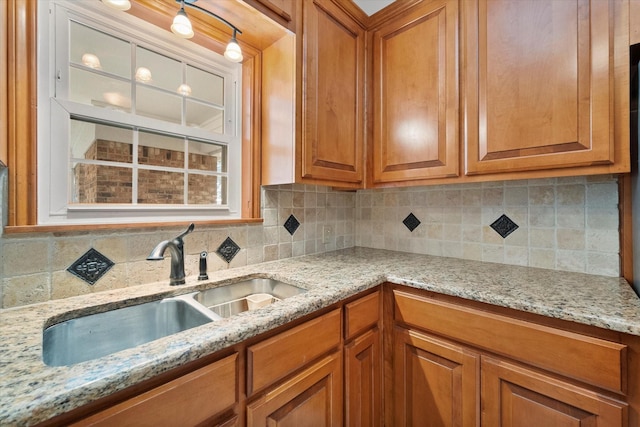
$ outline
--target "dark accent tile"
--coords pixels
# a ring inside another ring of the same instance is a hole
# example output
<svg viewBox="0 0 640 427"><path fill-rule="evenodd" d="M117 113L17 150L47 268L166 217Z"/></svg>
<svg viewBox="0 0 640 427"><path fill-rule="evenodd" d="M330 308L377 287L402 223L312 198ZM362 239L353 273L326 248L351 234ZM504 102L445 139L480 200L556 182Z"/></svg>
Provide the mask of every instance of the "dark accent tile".
<svg viewBox="0 0 640 427"><path fill-rule="evenodd" d="M403 221L403 223L411 232L420 225L421 221L412 213L410 213Z"/></svg>
<svg viewBox="0 0 640 427"><path fill-rule="evenodd" d="M112 261L98 251L92 248L75 261L72 265L67 268L67 271L88 283L92 285L96 283L114 264Z"/></svg>
<svg viewBox="0 0 640 427"><path fill-rule="evenodd" d="M229 264L234 257L235 257L240 250L240 247L228 236L223 243L217 248L216 253Z"/></svg>
<svg viewBox="0 0 640 427"><path fill-rule="evenodd" d="M519 227L516 223L511 220L511 219L504 214L500 217L490 225L499 235L505 238Z"/></svg>
<svg viewBox="0 0 640 427"><path fill-rule="evenodd" d="M288 218L284 224L285 229L289 232L290 235L293 235L298 228L300 224L296 217L292 214Z"/></svg>

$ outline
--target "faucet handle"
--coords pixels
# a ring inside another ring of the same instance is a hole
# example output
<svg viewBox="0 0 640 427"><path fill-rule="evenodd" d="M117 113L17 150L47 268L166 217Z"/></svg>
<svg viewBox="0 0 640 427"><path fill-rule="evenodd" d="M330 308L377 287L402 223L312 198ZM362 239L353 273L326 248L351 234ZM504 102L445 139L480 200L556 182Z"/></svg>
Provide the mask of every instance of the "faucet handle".
<svg viewBox="0 0 640 427"><path fill-rule="evenodd" d="M182 240L182 238L193 231L195 227L194 223L191 223L186 230L175 238L174 240Z"/></svg>

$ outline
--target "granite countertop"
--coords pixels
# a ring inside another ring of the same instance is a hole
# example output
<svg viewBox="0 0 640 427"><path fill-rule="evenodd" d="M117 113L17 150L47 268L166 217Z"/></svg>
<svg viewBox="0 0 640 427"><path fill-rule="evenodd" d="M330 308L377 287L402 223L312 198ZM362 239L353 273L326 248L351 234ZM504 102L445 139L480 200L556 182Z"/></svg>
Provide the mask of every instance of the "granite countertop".
<svg viewBox="0 0 640 427"><path fill-rule="evenodd" d="M478 301L640 336L640 300L624 279L589 275L363 248L353 248L322 254L282 260L210 273L211 280L199 283L195 277L189 277L185 286L171 287L166 283L155 283L15 308L0 310L0 425L32 425L120 390L178 366L235 344L356 294L386 281ZM305 288L307 292L256 310L204 325L98 359L66 367L49 367L42 363L42 329L53 322L92 313L105 305L115 308L230 283L238 278L269 277Z"/></svg>

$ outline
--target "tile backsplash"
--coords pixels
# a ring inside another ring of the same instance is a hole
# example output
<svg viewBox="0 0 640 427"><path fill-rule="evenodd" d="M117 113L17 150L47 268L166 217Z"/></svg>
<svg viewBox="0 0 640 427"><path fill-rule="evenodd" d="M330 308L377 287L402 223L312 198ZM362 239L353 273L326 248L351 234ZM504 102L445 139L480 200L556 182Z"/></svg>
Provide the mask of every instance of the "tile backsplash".
<svg viewBox="0 0 640 427"><path fill-rule="evenodd" d="M618 189L616 178L611 176L594 176L422 187L395 188L359 191L356 200L356 245L361 246L459 258L610 276L620 276L619 244ZM403 222L412 213L421 223L411 232ZM491 227L498 220L497 231ZM506 220L512 221L517 228L510 224Z"/></svg>
<svg viewBox="0 0 640 427"><path fill-rule="evenodd" d="M214 226L199 226L185 238L185 269L187 275L198 275L199 253L207 250L209 278L215 279L215 271L233 267L357 246L380 248L612 276L619 276L618 201L616 177L604 176L386 189L351 192L334 191L323 186L291 185L264 187L262 191L262 224ZM175 228L141 229L90 232L0 235L0 299L4 308L156 281L168 280L170 268L169 256L159 263L145 260L152 248L162 240L174 237L183 230ZM67 268L92 247L115 263L93 286L68 272ZM215 252L228 236L241 248L229 264ZM503 238L490 225L504 214L518 226ZM6 198L0 190L0 213L6 212ZM411 213L414 217L409 228L403 222ZM324 228L331 230L330 236L323 236ZM299 225L292 228L292 214ZM0 184L3 184L3 171L0 167Z"/></svg>

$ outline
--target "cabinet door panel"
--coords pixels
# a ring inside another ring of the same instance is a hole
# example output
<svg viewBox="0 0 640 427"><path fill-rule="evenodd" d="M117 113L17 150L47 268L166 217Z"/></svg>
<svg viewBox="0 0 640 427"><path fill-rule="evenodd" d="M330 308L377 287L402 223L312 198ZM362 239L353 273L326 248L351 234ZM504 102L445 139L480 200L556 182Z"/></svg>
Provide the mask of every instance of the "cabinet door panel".
<svg viewBox="0 0 640 427"><path fill-rule="evenodd" d="M383 421L381 411L383 405L381 383L382 383L380 331L376 327L366 332L345 346L345 426L381 426Z"/></svg>
<svg viewBox="0 0 640 427"><path fill-rule="evenodd" d="M604 427L619 427L626 424L627 404L606 398L595 392L584 389L510 363L482 355L481 370L482 374L483 426L492 427L513 427L529 425L549 426Z"/></svg>
<svg viewBox="0 0 640 427"><path fill-rule="evenodd" d="M481 0L463 2L464 37L465 107L467 163L466 174L527 170L610 163L614 160L612 99L613 77L613 2L581 0L556 1L552 0Z"/></svg>
<svg viewBox="0 0 640 427"><path fill-rule="evenodd" d="M409 425L435 427L475 426L479 424L478 409L478 389L476 385L478 371L479 355L461 346L420 333L396 327L394 331L394 380L393 387L395 420L399 426Z"/></svg>
<svg viewBox="0 0 640 427"><path fill-rule="evenodd" d="M323 179L349 183L360 183L362 179L363 158L364 45L364 30L334 3L328 0L303 1L304 23L304 51L303 74L304 85L303 98L303 117L302 178Z"/></svg>
<svg viewBox="0 0 640 427"><path fill-rule="evenodd" d="M247 406L247 426L295 427L300 426L318 427L331 426L340 426L342 422L342 388L341 351L324 359L308 368Z"/></svg>
<svg viewBox="0 0 640 427"><path fill-rule="evenodd" d="M373 32L374 77L373 163L374 182L387 182L453 176L458 175L458 67L457 37L458 1L431 1L414 8Z"/></svg>

